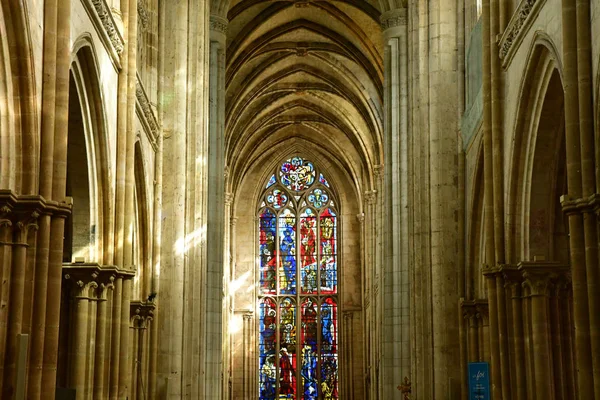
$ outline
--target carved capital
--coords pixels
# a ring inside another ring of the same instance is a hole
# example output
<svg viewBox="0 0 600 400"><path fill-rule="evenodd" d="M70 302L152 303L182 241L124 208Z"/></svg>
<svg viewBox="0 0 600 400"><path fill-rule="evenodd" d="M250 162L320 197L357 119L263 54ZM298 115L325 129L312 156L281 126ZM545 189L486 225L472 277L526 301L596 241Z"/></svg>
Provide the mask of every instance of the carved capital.
<svg viewBox="0 0 600 400"><path fill-rule="evenodd" d="M130 301L130 326L135 329L146 329L148 325L154 318L154 312L156 305L152 302L144 302L137 300L139 301Z"/></svg>
<svg viewBox="0 0 600 400"><path fill-rule="evenodd" d="M210 18L210 30L225 34L227 34L228 20L224 18L215 15L211 15Z"/></svg>
<svg viewBox="0 0 600 400"><path fill-rule="evenodd" d="M377 199L377 190L371 190L365 192L365 199L367 204L371 205L375 204L375 203Z"/></svg>
<svg viewBox="0 0 600 400"><path fill-rule="evenodd" d="M398 9L386 12L381 15L380 19L382 30L386 31L385 30L399 26L407 26L407 11L406 7L401 9Z"/></svg>
<svg viewBox="0 0 600 400"><path fill-rule="evenodd" d="M569 271L569 267L556 262L542 262L537 261L533 262L520 262L518 268L523 277L522 287L528 289L530 296L548 296L555 282L556 282L560 279L565 279Z"/></svg>

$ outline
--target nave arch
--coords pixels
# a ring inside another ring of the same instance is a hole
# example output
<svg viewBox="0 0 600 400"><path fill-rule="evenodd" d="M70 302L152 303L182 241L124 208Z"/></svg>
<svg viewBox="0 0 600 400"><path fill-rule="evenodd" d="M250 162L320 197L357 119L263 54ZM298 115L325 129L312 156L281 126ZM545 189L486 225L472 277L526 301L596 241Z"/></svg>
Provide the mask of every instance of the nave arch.
<svg viewBox="0 0 600 400"><path fill-rule="evenodd" d="M568 247L565 252L566 243L554 234L565 236L566 220L563 220L560 204L560 196L567 194L566 177L564 110L564 101L561 64L554 46L549 38L544 35L539 35L532 45L521 87L521 97L517 104L517 116L514 128L514 143L511 149L511 167L509 175L507 198L509 218L507 222L509 229L507 248L511 262L533 261L536 256L541 260L568 262ZM555 240L561 241L562 245L557 244L555 249Z"/></svg>
<svg viewBox="0 0 600 400"><path fill-rule="evenodd" d="M35 77L32 56L32 49L30 33L27 18L28 11L26 2L3 1L0 5L0 159L0 189L9 189L18 193L35 194L37 187L38 159L36 155L39 147L39 138L37 134L38 116L36 105Z"/></svg>
<svg viewBox="0 0 600 400"><path fill-rule="evenodd" d="M376 272L380 248L374 239L380 216L377 210L382 189L383 139L383 48L377 5L371 2L349 1L311 4L307 7L289 2L234 1L229 3L228 12L221 10L228 18L225 82L225 141L226 193L231 202L227 211L229 266L226 270L231 287L229 332L231 340L226 365L244 365L228 370L231 396L252 399L258 394L257 313L257 225L258 199L275 168L290 157L299 156L310 161L323 172L339 199L340 280L339 311L340 343L340 395L361 398L377 389L378 370L372 366L377 363L379 339L375 321L378 317Z"/></svg>

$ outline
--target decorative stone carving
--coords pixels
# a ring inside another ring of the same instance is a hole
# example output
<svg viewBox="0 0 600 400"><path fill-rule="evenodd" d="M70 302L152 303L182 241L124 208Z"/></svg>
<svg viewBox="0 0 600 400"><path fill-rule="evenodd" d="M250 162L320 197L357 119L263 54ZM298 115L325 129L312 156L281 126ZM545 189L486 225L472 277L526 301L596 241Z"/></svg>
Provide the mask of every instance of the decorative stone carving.
<svg viewBox="0 0 600 400"><path fill-rule="evenodd" d="M365 192L365 199L368 205L369 204L371 205L375 204L377 197L377 190L371 190Z"/></svg>
<svg viewBox="0 0 600 400"><path fill-rule="evenodd" d="M140 30L141 31L146 32L148 29L150 18L147 8L146 2L143 0L138 0L137 6L138 18L138 23Z"/></svg>
<svg viewBox="0 0 600 400"><path fill-rule="evenodd" d="M520 262L518 270L522 273L523 279L522 287L529 290L529 295L536 296L548 296L554 284L560 279L568 279L569 267L555 262Z"/></svg>
<svg viewBox="0 0 600 400"><path fill-rule="evenodd" d="M100 20L103 28L116 52L119 56L123 52L124 46L124 41L120 34L112 17L112 15L107 5L104 0L91 0L91 1L96 13Z"/></svg>
<svg viewBox="0 0 600 400"><path fill-rule="evenodd" d="M17 243L23 244L27 244L27 238L30 230L38 230L37 220L40 214L36 210L31 213L26 213L23 219L16 224L18 234Z"/></svg>
<svg viewBox="0 0 600 400"><path fill-rule="evenodd" d="M507 56L520 37L526 30L534 16L533 11L539 10L542 4L546 0L522 0L519 5L500 40L499 47L499 57L503 60L507 59Z"/></svg>
<svg viewBox="0 0 600 400"><path fill-rule="evenodd" d="M228 22L226 19L213 15L211 15L210 18L210 30L212 31L221 32L219 33L227 34L227 30Z"/></svg>
<svg viewBox="0 0 600 400"><path fill-rule="evenodd" d="M136 105L138 109L138 116L140 117L140 121L149 140L154 150L157 151L157 141L159 134L159 126L150 102L138 74L136 85Z"/></svg>
<svg viewBox="0 0 600 400"><path fill-rule="evenodd" d="M399 26L407 26L407 8L401 8L403 9L395 10L383 13L380 18L382 30L387 30L387 29Z"/></svg>

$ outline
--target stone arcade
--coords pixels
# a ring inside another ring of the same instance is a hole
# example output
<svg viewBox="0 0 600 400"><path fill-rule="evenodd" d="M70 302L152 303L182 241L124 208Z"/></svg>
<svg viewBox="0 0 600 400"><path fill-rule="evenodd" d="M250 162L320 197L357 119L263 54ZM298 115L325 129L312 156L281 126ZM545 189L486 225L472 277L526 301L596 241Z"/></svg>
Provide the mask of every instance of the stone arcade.
<svg viewBox="0 0 600 400"><path fill-rule="evenodd" d="M489 398L496 400L600 400L600 39L600 0L0 0L0 399L10 399L401 400L470 400L469 365L489 366Z"/></svg>

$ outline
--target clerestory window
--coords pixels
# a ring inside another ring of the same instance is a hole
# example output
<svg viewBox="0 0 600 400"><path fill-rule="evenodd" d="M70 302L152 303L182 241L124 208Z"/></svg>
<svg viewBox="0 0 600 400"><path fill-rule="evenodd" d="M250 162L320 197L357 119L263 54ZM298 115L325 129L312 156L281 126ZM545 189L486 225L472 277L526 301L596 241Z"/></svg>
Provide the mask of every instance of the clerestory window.
<svg viewBox="0 0 600 400"><path fill-rule="evenodd" d="M300 400L338 399L338 246L337 235L339 219L336 204L328 181L313 163L300 157L293 157L280 165L265 186L258 213L259 221L259 310L259 400L295 399Z"/></svg>

